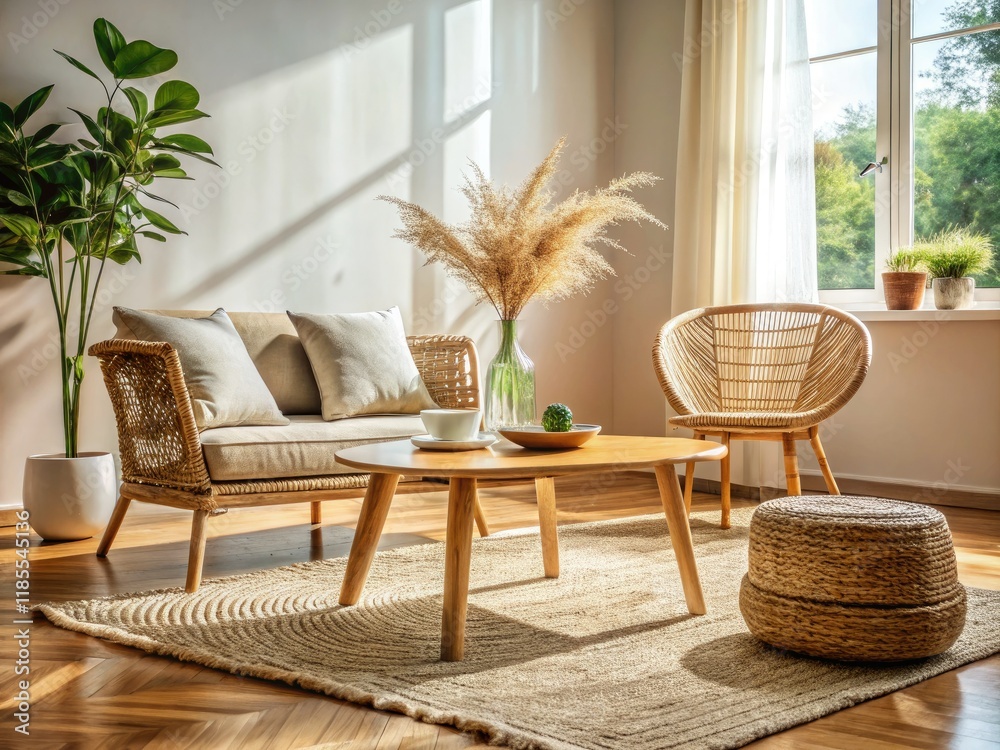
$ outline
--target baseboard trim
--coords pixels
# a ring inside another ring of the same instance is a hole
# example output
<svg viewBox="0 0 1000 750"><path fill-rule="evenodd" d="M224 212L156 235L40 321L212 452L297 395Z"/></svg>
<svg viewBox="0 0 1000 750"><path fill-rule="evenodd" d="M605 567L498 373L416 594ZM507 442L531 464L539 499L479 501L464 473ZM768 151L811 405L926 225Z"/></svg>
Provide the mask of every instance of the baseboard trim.
<svg viewBox="0 0 1000 750"><path fill-rule="evenodd" d="M763 488L760 488L732 483L730 485L730 494L731 498L736 498L753 500L757 501L761 500ZM721 495L721 482L716 480L700 478L695 477L693 488L695 492Z"/></svg>
<svg viewBox="0 0 1000 750"><path fill-rule="evenodd" d="M16 514L23 510L23 506L18 503L16 504L0 504L0 527L5 527L14 526L18 520Z"/></svg>
<svg viewBox="0 0 1000 750"><path fill-rule="evenodd" d="M939 488L894 482L843 477L836 477L841 494L881 497L928 504L972 509L1000 511L1000 496L994 493L965 490ZM821 476L812 476L804 474L800 476L803 491L827 493L825 484ZM784 488L762 487L760 491L760 499L765 500L786 496L787 492ZM698 487L698 479L694 486Z"/></svg>

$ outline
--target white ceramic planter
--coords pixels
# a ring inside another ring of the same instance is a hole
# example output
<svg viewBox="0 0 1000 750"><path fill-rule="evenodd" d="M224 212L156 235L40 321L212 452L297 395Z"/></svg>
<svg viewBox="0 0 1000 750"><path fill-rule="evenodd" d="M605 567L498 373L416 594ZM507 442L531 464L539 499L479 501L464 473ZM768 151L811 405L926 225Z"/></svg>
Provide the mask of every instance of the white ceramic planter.
<svg viewBox="0 0 1000 750"><path fill-rule="evenodd" d="M104 528L108 522L116 502L118 488L114 460L109 452L80 453L79 458L66 458L64 454L41 454L28 457L25 465L23 487L23 501L32 529L47 541L63 541L85 539L93 536Z"/></svg>
<svg viewBox="0 0 1000 750"><path fill-rule="evenodd" d="M972 308L974 304L975 279L971 277L942 277L932 279L932 286L934 293L935 307L940 310L967 309Z"/></svg>

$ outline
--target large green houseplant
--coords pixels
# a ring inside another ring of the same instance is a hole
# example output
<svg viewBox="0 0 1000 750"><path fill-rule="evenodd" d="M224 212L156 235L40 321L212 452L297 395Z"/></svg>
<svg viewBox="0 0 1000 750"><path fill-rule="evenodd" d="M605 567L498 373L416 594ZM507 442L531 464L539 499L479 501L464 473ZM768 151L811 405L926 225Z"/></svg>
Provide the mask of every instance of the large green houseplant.
<svg viewBox="0 0 1000 750"><path fill-rule="evenodd" d="M137 236L163 243L166 233L183 233L170 220L148 206L152 202L170 203L150 190L158 179L188 179L177 156L188 156L210 162L211 147L199 137L186 134L163 134L160 129L208 116L197 109L200 96L192 85L175 79L160 83L150 104L145 93L128 82L165 73L176 65L178 55L144 40L127 42L118 29L106 19L97 19L93 28L97 51L112 80L107 81L79 60L58 51L71 65L100 84L105 100L93 115L73 108L89 135L74 142L53 142L62 123L46 123L29 133L28 122L47 99L54 86L43 87L12 107L0 101L0 263L6 264L3 273L41 277L48 282L59 331L64 454L48 456L43 467L25 467L25 504L31 512L29 494L59 492L59 488L39 487L40 476L53 474L56 458L71 461L88 457L79 450L80 400L86 344L98 293L108 262L123 264L140 260ZM60 508L46 508L43 519L32 513L32 524L45 538L79 538L94 534L107 518L68 530L51 520ZM80 485L63 487L61 504L78 517L85 499L96 494ZM113 484L113 465L110 479L84 481ZM108 473L106 460L100 472Z"/></svg>

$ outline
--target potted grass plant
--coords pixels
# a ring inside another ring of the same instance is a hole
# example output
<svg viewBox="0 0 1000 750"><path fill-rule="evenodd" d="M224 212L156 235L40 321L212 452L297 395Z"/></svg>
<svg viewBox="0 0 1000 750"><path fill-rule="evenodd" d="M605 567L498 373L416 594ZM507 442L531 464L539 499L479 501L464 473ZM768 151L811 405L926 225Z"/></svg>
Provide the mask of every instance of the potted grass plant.
<svg viewBox="0 0 1000 750"><path fill-rule="evenodd" d="M928 276L925 252L917 248L910 247L901 249L889 256L882 276L886 307L890 310L915 310L920 308L923 303Z"/></svg>
<svg viewBox="0 0 1000 750"><path fill-rule="evenodd" d="M923 252L925 261L932 279L935 307L940 310L967 309L974 306L975 280L973 276L988 269L993 259L993 249L990 237L986 234L975 232L968 228L950 228L918 244L918 248Z"/></svg>
<svg viewBox="0 0 1000 750"><path fill-rule="evenodd" d="M149 207L151 202L170 203L150 190L159 179L188 179L178 155L211 162L209 145L192 134L163 134L162 129L208 116L197 109L199 94L192 85L175 79L160 83L152 102L128 82L165 73L176 65L178 55L144 40L128 42L114 24L99 18L93 28L98 55L111 76L101 76L75 57L58 52L73 67L99 83L105 97L93 115L74 109L89 136L72 142L53 142L61 123L47 123L29 132L28 123L53 91L51 85L39 89L14 106L0 102L0 261L4 273L41 278L47 282L58 326L64 444L62 452L28 457L25 468L23 501L34 530L47 540L84 539L96 533L106 524L116 501L117 482L112 455L106 452L82 452L79 447L80 401L86 343L107 263L124 264L140 260L138 238L164 243L166 234L183 233L168 218Z"/></svg>
<svg viewBox="0 0 1000 750"><path fill-rule="evenodd" d="M462 281L480 302L488 301L499 315L500 346L487 371L484 416L487 430L516 429L532 424L535 418L535 385L534 366L517 341L517 318L531 299L558 300L589 291L596 281L615 274L613 269L598 249L599 244L625 250L616 240L605 235L607 227L623 221L647 221L662 228L666 227L631 196L632 190L653 184L658 178L643 172L625 176L591 193L577 191L560 203L550 206L554 193L547 187L556 172L565 141L563 137L535 170L515 189L495 187L475 163L471 163L472 177L467 175L462 190L471 207L471 218L462 225L449 225L417 205L392 196L378 197L397 206L404 226L393 235L415 246L432 262L441 262L449 274Z"/></svg>

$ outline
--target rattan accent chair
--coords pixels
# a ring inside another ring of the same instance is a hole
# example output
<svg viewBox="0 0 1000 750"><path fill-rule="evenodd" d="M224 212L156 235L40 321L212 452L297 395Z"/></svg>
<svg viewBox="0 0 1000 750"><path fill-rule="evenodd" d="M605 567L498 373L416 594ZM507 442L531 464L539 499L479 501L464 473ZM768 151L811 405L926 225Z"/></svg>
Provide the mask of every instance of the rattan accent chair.
<svg viewBox="0 0 1000 750"><path fill-rule="evenodd" d="M207 518L225 513L230 508L302 502L311 502L311 524L320 524L322 501L359 496L368 485L368 474L344 474L276 479L255 479L248 476L245 481L212 481L208 470L178 354L170 344L114 339L95 344L88 352L99 359L117 422L122 473L120 496L96 554L106 556L133 500L194 511L186 583L186 591L195 592L200 585L206 540ZM442 408L480 408L478 357L474 341L461 335L408 336L409 349L432 397ZM475 516L481 535L490 533L477 499Z"/></svg>
<svg viewBox="0 0 1000 750"><path fill-rule="evenodd" d="M796 440L810 440L830 494L840 494L820 441L819 425L845 405L859 389L866 376L871 358L870 334L858 319L840 310L822 305L802 303L769 303L711 307L692 310L673 318L662 327L653 346L653 365L666 398L678 415L669 419L670 424L692 429L695 438L718 437L727 447L733 439L782 441L787 488L790 496L802 493L795 447ZM730 527L730 456L725 457L721 466L722 528ZM685 501L689 511L693 488L694 464L686 464Z"/></svg>

